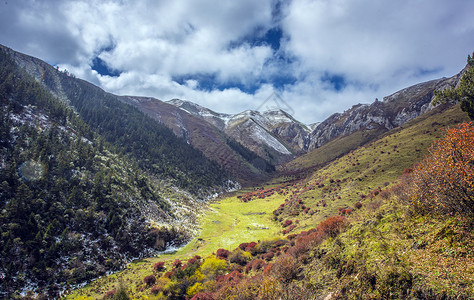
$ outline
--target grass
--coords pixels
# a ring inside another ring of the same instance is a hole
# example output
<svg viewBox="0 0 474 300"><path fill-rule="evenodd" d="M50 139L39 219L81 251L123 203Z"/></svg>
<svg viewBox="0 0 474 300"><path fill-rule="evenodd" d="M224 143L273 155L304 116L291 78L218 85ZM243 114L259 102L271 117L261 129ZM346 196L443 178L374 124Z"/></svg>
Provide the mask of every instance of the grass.
<svg viewBox="0 0 474 300"><path fill-rule="evenodd" d="M214 202L210 206L201 216L199 222L202 228L199 234L185 246L174 253L145 259L130 263L124 271L99 279L76 291L67 296L67 299L100 299L109 291L116 288L120 282L129 287L129 293L137 297L141 297L147 295L139 290L142 285L142 278L153 273L153 265L159 261L167 261L168 266L176 259L186 260L195 255L206 257L220 248L235 249L240 243L252 241L266 240L281 236L281 228L279 224L271 219L271 211L283 201L278 194L264 199L258 199L245 203L241 201L234 196L220 199Z"/></svg>
<svg viewBox="0 0 474 300"><path fill-rule="evenodd" d="M430 216L410 215L409 207L401 203L393 196L387 201L382 203L380 207L365 207L356 214L349 217L351 227L335 240L329 240L322 244L314 253L328 253L321 260L314 256L311 265L306 271L306 278L317 285L329 280L330 284L325 283L319 287L329 293L330 289L338 291L343 299L359 299L414 298L444 299L455 298L460 295L474 295L474 256L470 250L474 248L474 237L472 232L464 226L464 221L457 217L444 217L440 219ZM407 284L408 294L404 295L399 289L402 284ZM371 277L374 283L371 287Z"/></svg>
<svg viewBox="0 0 474 300"><path fill-rule="evenodd" d="M294 216L297 212L289 204L280 216L284 218L299 218L302 229L313 226L328 216L338 214L338 208L345 207L353 208L355 202L360 202L367 204L371 201L370 193L376 189L382 190L388 188L396 182L403 171L422 159L428 154L428 147L437 139L443 136L445 128L454 126L460 122L469 120L463 111L457 106L448 108L440 108L410 122L396 129L386 133L379 139L354 149L347 154L325 165L306 178L292 193L295 199L301 199L305 205L313 208L316 212L313 216L301 214ZM312 163L306 162L307 156L295 160L291 165L297 164L303 168L309 167ZM330 157L319 150L318 154L324 157ZM324 184L323 188L317 187L316 183ZM325 151L332 151L332 146Z"/></svg>

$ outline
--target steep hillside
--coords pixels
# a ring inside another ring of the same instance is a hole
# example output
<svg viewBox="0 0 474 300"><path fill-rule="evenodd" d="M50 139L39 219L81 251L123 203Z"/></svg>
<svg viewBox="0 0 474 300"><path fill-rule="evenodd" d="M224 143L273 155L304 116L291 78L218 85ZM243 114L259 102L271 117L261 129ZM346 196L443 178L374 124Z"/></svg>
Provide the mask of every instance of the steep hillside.
<svg viewBox="0 0 474 300"><path fill-rule="evenodd" d="M16 65L7 51L0 49L0 269L0 298L9 298L32 291L54 298L68 286L74 286L119 269L132 259L151 255L172 245L182 244L193 234L196 205L185 193L179 193L176 188L144 172L134 160L121 153L92 130L73 109L55 97Z"/></svg>
<svg viewBox="0 0 474 300"><path fill-rule="evenodd" d="M312 150L322 146L335 138L344 136L360 130L368 131L375 130L383 130L388 131L409 121L428 111L432 108L431 103L434 96L434 91L456 86L459 79L460 73L450 78L444 78L423 83L418 84L404 89L384 98L383 101L376 101L370 105L364 104L356 105L343 113L338 113L334 114L315 127L311 134L308 150Z"/></svg>
<svg viewBox="0 0 474 300"><path fill-rule="evenodd" d="M152 118L170 127L177 136L181 137L194 147L199 150L209 159L215 161L221 165L241 183L245 185L268 180L269 174L274 171L274 167L266 161L242 146L215 126L200 118L186 111L168 103L152 98L127 96L119 98L125 102L133 105Z"/></svg>
<svg viewBox="0 0 474 300"><path fill-rule="evenodd" d="M185 189L196 195L200 194L204 197L214 193L212 189L223 190L229 182L229 177L226 173L218 164L207 159L202 153L191 146L184 140L176 137L170 129L142 113L132 106L124 103L117 96L105 92L99 88L89 83L71 76L64 72L60 72L44 62L32 57L24 55L2 46L1 48L24 70L60 99L73 107L75 111L94 132L102 136L120 152L136 160L140 167L150 173L162 179L172 180L173 184Z"/></svg>

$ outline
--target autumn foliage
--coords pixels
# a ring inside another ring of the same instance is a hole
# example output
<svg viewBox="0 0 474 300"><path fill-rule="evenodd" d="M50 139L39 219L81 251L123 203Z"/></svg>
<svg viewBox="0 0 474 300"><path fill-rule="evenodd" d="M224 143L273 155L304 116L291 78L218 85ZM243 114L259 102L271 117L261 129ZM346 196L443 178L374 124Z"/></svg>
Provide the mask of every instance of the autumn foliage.
<svg viewBox="0 0 474 300"><path fill-rule="evenodd" d="M430 155L422 162L414 166L413 172L407 174L405 178L406 190L406 197L417 210L423 212L434 212L444 214L449 214L456 213L465 216L474 216L474 123L470 122L461 124L454 128L447 130L445 137L435 142L433 146L429 149Z"/></svg>

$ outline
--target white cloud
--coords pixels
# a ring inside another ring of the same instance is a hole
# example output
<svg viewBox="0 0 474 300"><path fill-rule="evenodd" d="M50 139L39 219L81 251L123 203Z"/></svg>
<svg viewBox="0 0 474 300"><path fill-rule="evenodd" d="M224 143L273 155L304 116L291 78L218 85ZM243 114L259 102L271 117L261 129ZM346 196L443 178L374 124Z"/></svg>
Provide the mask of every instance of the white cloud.
<svg viewBox="0 0 474 300"><path fill-rule="evenodd" d="M247 109L254 109L271 94L275 85L285 100L295 110L295 117L307 123L321 121L332 113L342 111L359 102L367 103L407 86L422 81L455 74L464 66L466 55L474 50L474 24L472 17L474 2L469 0L402 0L398 1L380 0L301 0L285 1L280 7L280 15L274 19L276 0L213 1L209 0L193 1L180 0L170 1L136 0L110 1L87 0L77 1L47 0L43 1L21 0L4 4L0 9L0 43L68 69L77 76L90 81L113 93L152 96L160 99L183 98L222 112L234 113ZM274 53L270 45L251 43L257 32L262 33L278 24L284 36L280 50ZM91 69L92 60L98 56L111 68L123 72L117 77L103 76ZM216 89L204 88L193 75L208 75L216 81ZM331 82L321 78L336 75L344 84L337 90L331 87ZM283 86L274 78L289 77L294 78ZM238 87L257 87L253 93L241 91Z"/></svg>

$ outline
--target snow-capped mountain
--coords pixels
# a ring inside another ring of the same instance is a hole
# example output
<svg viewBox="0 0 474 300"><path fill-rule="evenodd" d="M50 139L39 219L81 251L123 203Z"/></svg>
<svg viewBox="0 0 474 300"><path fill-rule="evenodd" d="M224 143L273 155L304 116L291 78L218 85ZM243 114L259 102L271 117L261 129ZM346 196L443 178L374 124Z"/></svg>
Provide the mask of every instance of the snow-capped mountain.
<svg viewBox="0 0 474 300"><path fill-rule="evenodd" d="M253 110L247 110L234 115L218 113L194 103L184 100L174 99L168 102L198 117L215 126L219 129L262 157L274 163L283 163L294 157L295 155L306 151L309 143L309 135L311 131L308 127L297 121L292 116L280 109L261 112Z"/></svg>

